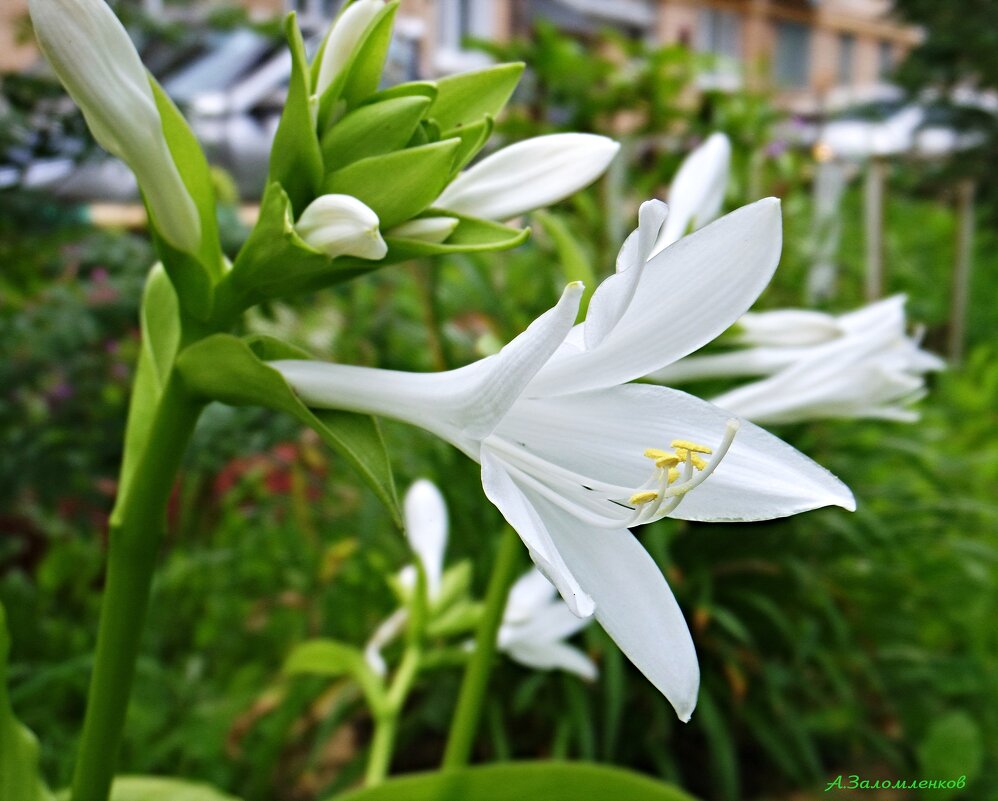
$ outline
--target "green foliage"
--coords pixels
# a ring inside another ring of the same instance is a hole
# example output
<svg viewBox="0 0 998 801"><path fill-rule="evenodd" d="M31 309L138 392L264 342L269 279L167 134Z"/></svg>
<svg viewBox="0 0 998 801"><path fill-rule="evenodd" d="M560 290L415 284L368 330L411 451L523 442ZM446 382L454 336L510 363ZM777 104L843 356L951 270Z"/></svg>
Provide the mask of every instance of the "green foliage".
<svg viewBox="0 0 998 801"><path fill-rule="evenodd" d="M445 77L437 82L437 93L429 115L445 135L476 122L481 118L487 116L493 117L501 111L512 94L524 70L524 63L506 63L475 71Z"/></svg>
<svg viewBox="0 0 998 801"><path fill-rule="evenodd" d="M525 762L460 769L395 779L382 785L339 796L344 801L492 801L504 801L511 798L543 798L552 801L574 801L582 797L627 799L631 801L690 801L691 797L677 789L624 770L592 764L551 762L533 763Z"/></svg>

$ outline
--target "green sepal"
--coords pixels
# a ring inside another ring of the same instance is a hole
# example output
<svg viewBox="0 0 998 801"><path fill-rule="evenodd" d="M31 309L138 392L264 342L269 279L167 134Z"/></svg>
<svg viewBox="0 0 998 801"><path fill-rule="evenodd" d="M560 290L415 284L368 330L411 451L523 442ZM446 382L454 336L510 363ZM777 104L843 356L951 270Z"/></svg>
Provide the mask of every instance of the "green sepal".
<svg viewBox="0 0 998 801"><path fill-rule="evenodd" d="M149 213L150 227L159 254L176 288L185 309L198 319L207 319L212 307L213 287L222 274L222 255L217 224L215 194L210 168L200 145L183 116L155 79L150 76L150 83L160 117L168 147L186 188L197 209L201 231L201 238L198 253L190 254L176 249L160 236L153 215Z"/></svg>
<svg viewBox="0 0 998 801"><path fill-rule="evenodd" d="M321 142L324 171L330 172L364 158L390 153L403 147L409 140L432 101L424 96L412 96L386 100L380 103L365 105L348 114L325 132Z"/></svg>
<svg viewBox="0 0 998 801"><path fill-rule="evenodd" d="M305 353L270 337L255 337L245 341L229 334L218 334L203 339L184 350L177 359L176 366L189 391L194 395L236 406L257 405L288 413L317 432L323 440L349 462L387 508L395 524L401 528L402 518L388 453L377 420L371 416L331 410L311 410L302 403L280 373L267 365L266 360L303 358Z"/></svg>
<svg viewBox="0 0 998 801"><path fill-rule="evenodd" d="M109 801L241 801L236 797L225 793L207 784L166 777L152 776L126 776L115 777L110 794ZM59 794L58 801L70 801L70 792L67 790Z"/></svg>
<svg viewBox="0 0 998 801"><path fill-rule="evenodd" d="M481 603L464 600L460 600L433 618L427 628L427 634L434 638L446 638L474 631L479 624L484 607Z"/></svg>
<svg viewBox="0 0 998 801"><path fill-rule="evenodd" d="M585 251L562 218L547 210L535 210L533 216L551 240L557 255L556 262L561 269L566 283L581 281L585 288L580 303L578 317L580 321L585 319L588 305L598 283L595 272Z"/></svg>
<svg viewBox="0 0 998 801"><path fill-rule="evenodd" d="M447 216L455 218L461 221L445 242L437 243L388 235L384 237L389 249L388 259L395 261L433 255L506 250L520 245L530 236L530 229L519 229L479 218L463 216L449 211L437 211L430 209L420 216L430 217L437 216Z"/></svg>
<svg viewBox="0 0 998 801"><path fill-rule="evenodd" d="M323 193L340 193L354 196L371 208L378 215L382 232L411 218L429 206L440 194L449 181L454 157L461 144L461 139L450 139L445 141L360 160L326 176L323 186Z"/></svg>
<svg viewBox="0 0 998 801"><path fill-rule="evenodd" d="M110 520L112 526L119 525L122 504L127 496L137 464L146 445L157 407L175 358L181 337L181 326L179 302L170 278L160 263L152 268L147 278L140 307L140 351L129 405L117 499Z"/></svg>
<svg viewBox="0 0 998 801"><path fill-rule="evenodd" d="M438 91L435 83L430 81L412 81L385 88L371 95L364 101L365 105L403 97L425 97L432 102L437 97Z"/></svg>
<svg viewBox="0 0 998 801"><path fill-rule="evenodd" d="M468 598L470 593L472 577L472 566L470 560L463 560L445 571L442 577L438 594L431 607L431 614L436 615L457 602Z"/></svg>
<svg viewBox="0 0 998 801"><path fill-rule="evenodd" d="M39 747L36 737L14 715L7 688L7 668L10 649L10 638L7 626L5 609L0 602L0 798L15 801L47 801L52 797L39 773Z"/></svg>
<svg viewBox="0 0 998 801"><path fill-rule="evenodd" d="M441 135L445 138L458 137L462 143L455 157L455 161L452 171L452 178L472 160L487 142L493 130L494 122L491 115L486 115L483 119L471 124L453 129Z"/></svg>
<svg viewBox="0 0 998 801"><path fill-rule="evenodd" d="M392 36L395 15L400 4L397 0L386 5L368 26L346 70L348 76L343 88L342 97L350 108L356 107L376 91L380 82Z"/></svg>
<svg viewBox="0 0 998 801"><path fill-rule="evenodd" d="M287 15L284 25L292 60L292 68L286 102L271 150L268 183L279 182L290 199L293 207L300 213L317 194L323 175L322 157L316 130L315 111L311 88L312 84L302 36L293 12Z"/></svg>
<svg viewBox="0 0 998 801"><path fill-rule="evenodd" d="M485 115L495 117L503 108L515 89L524 70L524 63L506 63L442 78L437 83L437 97L428 115L435 120L444 132L476 122Z"/></svg>
<svg viewBox="0 0 998 801"><path fill-rule="evenodd" d="M507 801L511 799L543 799L547 801L578 801L584 799L643 801L693 801L692 797L675 787L628 770L595 763L544 761L540 762L511 762L408 775L391 779L381 784L337 796L337 801Z"/></svg>
<svg viewBox="0 0 998 801"><path fill-rule="evenodd" d="M383 8L371 21L356 43L350 58L321 94L318 101L318 111L319 129L323 130L332 123L332 118L342 105L354 107L370 97L377 89L391 37L392 26L398 5L397 0ZM313 86L317 86L324 52L328 42L328 31L312 64L311 73ZM344 5L341 15L349 6ZM335 26L335 20L329 31Z"/></svg>
<svg viewBox="0 0 998 801"><path fill-rule="evenodd" d="M285 661L283 671L289 675L316 675L328 678L352 677L362 689L372 708L379 708L386 702L384 684L380 677L370 668L360 650L351 645L334 640L324 638L309 640L300 644L293 649Z"/></svg>

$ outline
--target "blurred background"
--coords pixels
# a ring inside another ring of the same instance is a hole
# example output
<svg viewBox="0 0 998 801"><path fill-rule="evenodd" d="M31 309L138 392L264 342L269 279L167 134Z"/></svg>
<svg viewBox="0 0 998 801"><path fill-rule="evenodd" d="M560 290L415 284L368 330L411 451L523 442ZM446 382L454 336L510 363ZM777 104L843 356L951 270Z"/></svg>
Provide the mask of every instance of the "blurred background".
<svg viewBox="0 0 998 801"><path fill-rule="evenodd" d="M524 60L529 69L497 129L499 141L563 130L599 132L621 140L622 154L598 184L550 211L532 215L533 238L516 252L452 257L386 269L348 285L254 311L246 328L281 335L323 358L407 370L446 369L490 353L553 302L565 280L606 276L644 198L663 197L682 157L713 131L725 131L734 146L726 209L772 194L783 200L785 239L782 263L757 309L797 307L841 312L901 291L927 348L947 358L949 369L933 377L917 423L829 419L773 429L844 479L856 493L859 511L826 510L774 523L723 526L664 521L642 529L642 540L668 576L695 635L704 681L697 713L686 726L595 626L580 638L601 669L596 683L501 665L476 751L480 759L559 757L610 761L668 779L707 799L812 800L836 777L968 779L967 788L930 797L998 798L998 310L998 181L994 172L998 106L998 1L701 0L401 0L386 83L444 75L501 60ZM10 679L15 710L40 737L49 783L67 784L82 714L101 589L103 552L138 341L137 302L152 256L132 175L92 143L81 118L33 47L25 0L4 0L0 15L0 587L14 641ZM212 407L202 421L175 492L121 763L123 770L206 779L248 800L305 801L350 785L361 772L372 725L350 684L282 678L279 666L296 642L319 635L360 643L394 606L384 578L409 560L403 538L347 465L289 420L265 411ZM254 218L291 67L278 22L294 9L313 52L340 4L334 0L207 2L114 3L150 69L186 114L216 169L224 243L235 253ZM447 498L452 517L450 557L473 559L478 591L483 590L502 520L481 494L477 468L449 446L391 423L385 430L400 488L421 475L435 479ZM440 755L460 676L446 669L419 687L403 721L396 771L431 767ZM863 798L924 797L917 793L865 791Z"/></svg>

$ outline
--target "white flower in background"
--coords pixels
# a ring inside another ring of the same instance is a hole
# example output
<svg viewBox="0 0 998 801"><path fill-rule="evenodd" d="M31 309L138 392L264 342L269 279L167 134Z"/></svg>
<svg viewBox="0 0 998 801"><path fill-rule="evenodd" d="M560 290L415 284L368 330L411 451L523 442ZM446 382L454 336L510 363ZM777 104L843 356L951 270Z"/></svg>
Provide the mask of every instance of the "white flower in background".
<svg viewBox="0 0 998 801"><path fill-rule="evenodd" d="M304 210L295 226L296 232L307 244L333 258L340 256L352 256L372 260L380 260L387 254L387 246L379 232L379 219L375 212L354 196L339 194L327 194L317 198Z"/></svg>
<svg viewBox="0 0 998 801"><path fill-rule="evenodd" d="M783 423L834 417L867 417L909 421L917 420L917 413L904 407L924 396L924 373L944 369L945 361L919 347L918 337L908 336L903 297L899 295L870 304L850 313L835 316L819 312L800 310L782 310L742 315L735 327L735 341L750 346L723 353L687 357L651 374L648 378L673 384L687 381L748 376L769 376L710 399L714 404L759 423Z"/></svg>
<svg viewBox="0 0 998 801"><path fill-rule="evenodd" d="M326 37L319 70L315 94L320 97L333 82L350 60L361 36L370 24L385 6L385 0L357 0L348 6L334 21Z"/></svg>
<svg viewBox="0 0 998 801"><path fill-rule="evenodd" d="M413 483L407 492L403 504L405 534L412 549L424 570L428 602L432 603L439 597L448 533L448 517L445 502L438 488L430 480L420 479ZM404 607L397 610L379 625L365 647L365 659L375 672L383 676L387 669L380 651L397 636L408 620L408 610ZM407 565L399 574L400 583L409 590L415 589L417 576L415 565Z"/></svg>
<svg viewBox="0 0 998 801"><path fill-rule="evenodd" d="M30 0L29 5L33 27L41 49L67 91L80 108L95 139L105 150L124 161L135 174L158 230L170 245L189 254L197 251L201 238L200 218L169 150L148 75L125 29L109 7L101 0Z"/></svg>
<svg viewBox="0 0 998 801"><path fill-rule="evenodd" d="M605 171L619 149L618 143L604 136L580 133L564 133L533 137L503 148L478 162L457 176L432 204L434 208L492 220L507 220L531 210L547 206L565 198L591 183Z"/></svg>
<svg viewBox="0 0 998 801"><path fill-rule="evenodd" d="M855 508L851 493L838 479L781 440L693 396L661 386L626 384L695 350L732 325L768 283L782 249L779 202L769 198L735 211L648 259L665 217L665 205L654 200L642 205L639 230L631 238L631 262L596 289L584 324L573 328L582 286L569 285L558 304L498 353L458 370L419 374L292 360L271 362L308 405L384 415L421 427L447 440L482 465L483 490L525 542L533 560L578 616L594 615L620 647L687 721L695 705L699 681L696 656L686 622L659 569L627 528L668 516L692 520L733 521L772 519L827 505Z"/></svg>
<svg viewBox="0 0 998 801"><path fill-rule="evenodd" d="M790 423L823 418L878 418L912 423L918 419L918 412L906 407L925 396L924 373L946 367L942 359L919 348L917 340L905 335L903 297L895 297L838 319L849 321L844 334L826 343L799 348L795 361L766 378L740 386L711 400L719 406L760 423ZM862 325L850 325L861 319Z"/></svg>
<svg viewBox="0 0 998 801"><path fill-rule="evenodd" d="M556 593L554 586L537 569L532 569L516 581L510 591L498 635L498 649L514 660L528 667L543 670L560 669L590 681L595 680L598 674L597 668L590 658L576 647L566 644L563 640L577 632L592 622L592 618L580 618L574 615Z"/></svg>
<svg viewBox="0 0 998 801"><path fill-rule="evenodd" d="M672 181L667 198L668 216L651 255L655 254L682 237L691 229L697 230L718 217L723 203L730 168L731 148L730 141L723 133L715 132L685 158Z"/></svg>

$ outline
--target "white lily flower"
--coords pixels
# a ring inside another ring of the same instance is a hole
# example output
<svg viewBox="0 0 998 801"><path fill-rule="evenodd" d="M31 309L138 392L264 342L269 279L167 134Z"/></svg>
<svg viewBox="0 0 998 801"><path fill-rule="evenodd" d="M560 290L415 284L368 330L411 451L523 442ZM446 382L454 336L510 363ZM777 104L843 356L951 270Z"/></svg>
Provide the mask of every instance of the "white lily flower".
<svg viewBox="0 0 998 801"><path fill-rule="evenodd" d="M157 228L167 242L179 250L194 254L200 245L201 229L199 214L170 153L148 75L124 27L103 0L30 0L29 6L33 27L41 49L67 91L80 108L95 139L105 150L124 161L135 174Z"/></svg>
<svg viewBox="0 0 998 801"><path fill-rule="evenodd" d="M845 331L838 339L818 345L792 349L797 353L794 361L768 377L736 388L713 399L715 404L760 423L790 423L823 418L874 418L913 422L918 419L918 413L906 407L925 396L924 373L946 367L942 359L919 348L917 339L906 336L904 329L903 297L895 297L839 318Z"/></svg>
<svg viewBox="0 0 998 801"><path fill-rule="evenodd" d="M507 220L531 210L550 205L565 198L591 183L605 171L619 149L618 143L604 136L580 133L563 133L540 136L521 141L497 151L458 175L432 204L435 208L492 220Z"/></svg>
<svg viewBox="0 0 998 801"><path fill-rule="evenodd" d="M563 601L557 597L555 588L538 570L532 569L519 578L510 590L497 638L498 649L524 666L542 670L560 669L590 681L595 680L599 672L590 658L579 649L562 641L590 624L594 618L580 618L574 615Z"/></svg>
<svg viewBox="0 0 998 801"><path fill-rule="evenodd" d="M308 405L384 415L417 425L447 440L481 464L484 491L524 541L533 560L578 616L594 615L620 647L687 721L695 704L700 674L686 622L658 567L627 528L669 516L693 520L734 521L780 517L831 504L854 508L852 493L834 476L776 437L697 398L665 387L627 383L702 346L727 328L749 307L770 279L780 256L781 226L778 200L769 199L741 208L648 259L665 217L664 203L643 204L632 264L609 278L595 291L585 323L573 329L582 286L570 284L558 303L497 354L444 374L417 374L293 360L271 362Z"/></svg>
<svg viewBox="0 0 998 801"><path fill-rule="evenodd" d="M406 537L424 572L428 599L432 604L439 596L443 572L444 558L448 536L448 517L445 502L438 488L430 480L420 479L413 483L407 492L403 502L403 512ZM408 610L404 607L397 610L379 625L365 647L365 658L370 667L379 675L384 676L387 669L380 651L401 632L408 620ZM415 589L417 578L415 565L408 565L399 572L399 582L409 590Z"/></svg>
<svg viewBox="0 0 998 801"><path fill-rule="evenodd" d="M340 194L327 194L317 198L304 210L295 226L296 231L307 244L333 258L346 255L372 260L380 260L387 254L387 246L379 232L379 218L375 212L354 196Z"/></svg>
<svg viewBox="0 0 998 801"><path fill-rule="evenodd" d="M354 0L334 21L327 35L324 45L315 93L319 98L343 69L352 56L361 36L370 24L385 6L385 0Z"/></svg>
<svg viewBox="0 0 998 801"><path fill-rule="evenodd" d="M731 149L730 141L724 133L714 132L685 158L672 181L667 198L669 210L667 219L651 255L655 254L684 236L691 227L695 230L716 219L722 208L730 167Z"/></svg>

